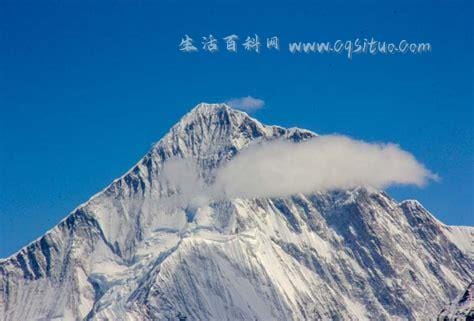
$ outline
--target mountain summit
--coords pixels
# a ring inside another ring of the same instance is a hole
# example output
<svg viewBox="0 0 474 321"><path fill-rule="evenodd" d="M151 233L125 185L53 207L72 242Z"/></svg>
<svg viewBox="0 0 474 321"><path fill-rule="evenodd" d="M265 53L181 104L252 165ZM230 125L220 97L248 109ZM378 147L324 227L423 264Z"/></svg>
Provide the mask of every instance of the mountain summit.
<svg viewBox="0 0 474 321"><path fill-rule="evenodd" d="M447 226L439 222L417 201L396 202L382 191L362 187L348 190L322 191L276 198L232 198L212 200L197 204L169 203L170 199L181 191L163 178L166 165L175 159L192 160L197 164L198 175L206 185L214 180L213 171L251 145L278 139L298 143L317 135L307 130L264 125L246 114L222 104L200 104L182 118L135 166L105 189L77 208L49 232L0 263L0 320L243 320L426 320L435 318L445 305L459 295L472 280L474 228Z"/></svg>

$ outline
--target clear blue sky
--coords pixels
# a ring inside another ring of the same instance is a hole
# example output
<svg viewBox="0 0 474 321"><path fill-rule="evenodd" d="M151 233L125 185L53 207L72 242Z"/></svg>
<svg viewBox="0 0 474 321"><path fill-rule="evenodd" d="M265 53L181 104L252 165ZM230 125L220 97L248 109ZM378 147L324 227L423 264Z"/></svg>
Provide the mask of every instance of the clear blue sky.
<svg viewBox="0 0 474 321"><path fill-rule="evenodd" d="M234 97L250 95L266 100L266 107L253 115L265 123L304 127L323 134L340 132L362 140L395 142L412 153L430 169L443 179L424 188L394 188L389 191L397 199L414 198L419 200L443 222L451 224L474 225L473 164L473 1L392 1L390 5L376 1L352 1L348 6L341 1L282 2L272 1L248 2L227 0L210 2L168 1L43 1L0 0L0 257L5 257L45 232L77 206L134 165L147 151L182 115L200 101L219 102ZM370 37L391 41L432 42L433 52L424 55L356 56L351 61L342 55L291 55L283 49L280 53L264 51L260 54L219 52L212 55L203 52L187 55L178 51L178 43L185 33L196 39L211 33L220 38L234 33L244 37L256 33L262 37L278 35L283 45L291 40L324 41Z"/></svg>

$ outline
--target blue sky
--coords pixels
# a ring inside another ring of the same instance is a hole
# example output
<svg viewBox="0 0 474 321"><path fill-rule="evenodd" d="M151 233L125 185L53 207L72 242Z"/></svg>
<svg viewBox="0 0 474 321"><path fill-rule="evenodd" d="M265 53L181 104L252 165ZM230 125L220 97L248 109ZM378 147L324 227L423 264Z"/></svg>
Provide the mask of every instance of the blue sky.
<svg viewBox="0 0 474 321"><path fill-rule="evenodd" d="M422 189L411 187L391 188L389 192L397 199L416 198L441 221L451 224L474 225L473 118L473 1L399 1L388 4L372 1L354 1L348 5L341 1L313 2L264 2L223 1L205 2L177 1L57 1L18 1L2 0L0 7L0 257L7 256L41 235L79 205L134 165L147 151L185 112L201 101L214 102L250 95L265 100L265 107L254 114L261 122L307 128L322 134L338 133L369 141L396 142L443 179ZM403 40L432 43L432 52L421 55L359 55L350 60L343 55L288 54L285 45L290 41L332 41L369 37L396 42ZM278 35L283 49L279 52L261 50L260 54L241 52L234 54L226 52L183 54L177 47L185 33L197 40L210 34L220 38L234 33L243 38L256 33L263 38Z"/></svg>

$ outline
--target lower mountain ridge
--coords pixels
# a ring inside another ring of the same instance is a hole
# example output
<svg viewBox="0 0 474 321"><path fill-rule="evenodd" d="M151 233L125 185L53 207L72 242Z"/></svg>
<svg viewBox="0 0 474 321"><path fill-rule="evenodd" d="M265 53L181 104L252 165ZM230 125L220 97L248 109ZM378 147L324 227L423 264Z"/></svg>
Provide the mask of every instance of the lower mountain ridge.
<svg viewBox="0 0 474 321"><path fill-rule="evenodd" d="M31 320L246 320L437 320L454 320L457 308L465 312L458 320L467 320L472 304L472 292L474 227L446 226L434 218L419 202L412 200L397 202L382 191L368 187L308 193L276 198L232 198L211 200L194 204L180 203L170 206L166 200L180 192L161 179L164 164L174 158L195 160L204 179L211 182L213 170L232 158L241 150L254 143L282 139L297 143L317 135L312 132L296 128L263 125L247 115L222 104L200 104L189 113L128 172L73 211L54 228L10 257L0 261L0 321Z"/></svg>

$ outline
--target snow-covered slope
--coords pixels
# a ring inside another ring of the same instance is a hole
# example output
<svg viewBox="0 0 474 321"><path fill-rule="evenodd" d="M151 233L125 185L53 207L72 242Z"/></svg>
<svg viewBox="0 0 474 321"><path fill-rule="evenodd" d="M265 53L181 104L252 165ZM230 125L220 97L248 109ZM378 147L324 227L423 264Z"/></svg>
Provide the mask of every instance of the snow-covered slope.
<svg viewBox="0 0 474 321"><path fill-rule="evenodd" d="M253 143L280 138L298 142L316 135L305 130L263 125L246 114L222 105L200 104L189 113L132 169L71 213L48 233L9 258L0 261L0 320L204 320L433 320L445 305L461 293L472 280L473 228L444 226L416 201L398 203L383 192L369 188L295 195L283 198L231 199L210 201L200 205L178 204L172 207L164 200L177 193L176 187L163 182L160 178L164 164L172 158L185 158L197 161L202 179L211 182L213 170L233 157L240 150Z"/></svg>

